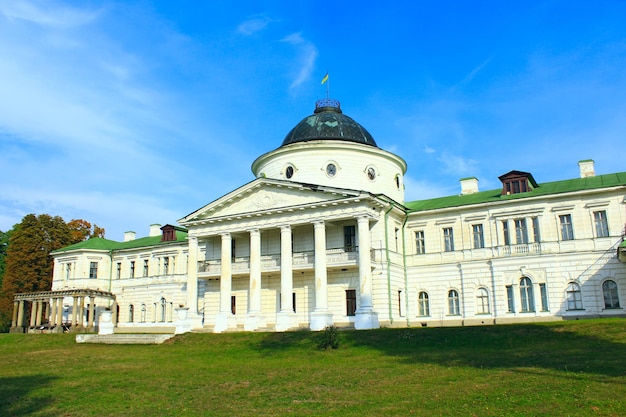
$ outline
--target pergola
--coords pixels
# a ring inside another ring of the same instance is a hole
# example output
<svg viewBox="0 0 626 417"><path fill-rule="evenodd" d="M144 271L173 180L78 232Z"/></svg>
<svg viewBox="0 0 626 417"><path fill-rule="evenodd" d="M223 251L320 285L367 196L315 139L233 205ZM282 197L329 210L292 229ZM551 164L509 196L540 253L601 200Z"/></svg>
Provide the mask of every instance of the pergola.
<svg viewBox="0 0 626 417"><path fill-rule="evenodd" d="M110 306L113 311L114 323L116 316L115 295L106 291L91 289L65 289L54 291L45 291L29 293L22 293L14 295L14 304L11 333L22 333L32 331L43 330L53 333L62 333L66 327L74 331L93 331L96 309L95 298L103 298L111 302ZM63 300L67 297L73 297L71 323L63 323ZM30 316L27 324L25 323L26 303L30 303ZM84 318L86 310L88 312L86 322ZM47 317L47 322L43 321Z"/></svg>

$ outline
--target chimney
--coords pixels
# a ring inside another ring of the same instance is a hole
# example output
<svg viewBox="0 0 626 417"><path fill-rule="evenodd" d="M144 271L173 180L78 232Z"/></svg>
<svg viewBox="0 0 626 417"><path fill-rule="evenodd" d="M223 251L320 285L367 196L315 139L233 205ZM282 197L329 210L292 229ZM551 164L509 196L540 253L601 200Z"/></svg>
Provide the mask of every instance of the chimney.
<svg viewBox="0 0 626 417"><path fill-rule="evenodd" d="M150 237L159 236L161 235L161 224L151 224L150 227L149 235Z"/></svg>
<svg viewBox="0 0 626 417"><path fill-rule="evenodd" d="M124 234L124 242L135 240L136 236L136 233L133 231L126 231Z"/></svg>
<svg viewBox="0 0 626 417"><path fill-rule="evenodd" d="M473 194L478 192L479 191L478 186L478 179L475 177L467 177L469 178L464 178L460 179L461 189L461 195Z"/></svg>
<svg viewBox="0 0 626 417"><path fill-rule="evenodd" d="M578 162L579 167L580 171L580 178L592 177L596 176L595 175L594 161L591 159L587 159L589 160L582 160Z"/></svg>

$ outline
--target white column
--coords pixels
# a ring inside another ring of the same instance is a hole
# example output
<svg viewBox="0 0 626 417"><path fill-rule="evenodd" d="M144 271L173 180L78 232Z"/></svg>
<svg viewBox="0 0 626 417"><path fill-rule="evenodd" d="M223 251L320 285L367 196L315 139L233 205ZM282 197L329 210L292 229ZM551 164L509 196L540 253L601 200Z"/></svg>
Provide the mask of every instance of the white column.
<svg viewBox="0 0 626 417"><path fill-rule="evenodd" d="M188 239L188 256L187 263L188 261L187 272L187 296L186 303L189 308L191 313L198 313L197 303L198 293L198 242L197 237L191 235Z"/></svg>
<svg viewBox="0 0 626 417"><path fill-rule="evenodd" d="M293 283L291 228L290 226L281 226L281 291L280 295L281 303L281 307L280 311L277 315L276 322L276 330L282 332L294 326L294 317L292 301Z"/></svg>
<svg viewBox="0 0 626 417"><path fill-rule="evenodd" d="M221 266L220 289L220 310L216 318L214 332L218 333L228 329L234 325L234 318L231 311L232 279L232 246L231 248L232 240L230 233L223 233L221 236Z"/></svg>
<svg viewBox="0 0 626 417"><path fill-rule="evenodd" d="M244 329L250 331L255 330L260 327L265 326L265 322L262 317L261 312L261 233L257 228L250 231L250 272L249 295L249 307L248 312L244 326Z"/></svg>
<svg viewBox="0 0 626 417"><path fill-rule="evenodd" d="M48 320L49 329L52 329L56 324L55 320L56 320L57 303L57 299L53 297L50 301L50 307L49 311Z"/></svg>
<svg viewBox="0 0 626 417"><path fill-rule="evenodd" d="M310 324L310 328L315 331L323 329L333 324L332 318L332 314L328 309L328 291L327 276L326 253L326 242L325 225L324 221L318 221L314 223L314 246L315 252L314 256L315 296L315 310L311 313Z"/></svg>
<svg viewBox="0 0 626 417"><path fill-rule="evenodd" d="M357 220L359 249L358 258L359 264L360 302L356 312L355 325L355 329L370 329L379 327L378 314L373 310L372 291L372 283L371 260L370 254L371 248L370 238L369 221L367 217L359 217Z"/></svg>

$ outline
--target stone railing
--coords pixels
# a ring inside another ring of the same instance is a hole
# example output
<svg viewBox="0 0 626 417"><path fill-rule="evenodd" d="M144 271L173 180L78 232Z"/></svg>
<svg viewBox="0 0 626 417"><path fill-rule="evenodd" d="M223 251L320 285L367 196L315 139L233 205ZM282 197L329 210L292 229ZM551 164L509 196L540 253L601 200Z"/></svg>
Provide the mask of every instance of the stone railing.
<svg viewBox="0 0 626 417"><path fill-rule="evenodd" d="M326 259L327 265L356 265L358 258L358 248L334 248L326 250ZM292 265L294 269L310 268L314 268L315 256L314 251L303 251L301 252L294 252L292 256ZM213 260L198 261L198 273L202 275L219 275L221 272L221 259L215 259ZM261 255L261 270L264 271L279 269L281 264L281 254ZM232 261L231 270L235 273L248 272L250 268L250 262L249 257L237 257Z"/></svg>
<svg viewBox="0 0 626 417"><path fill-rule="evenodd" d="M497 256L503 257L514 256L520 256L536 254L541 254L541 243L529 243L527 244L522 244L502 246L497 247L496 250Z"/></svg>

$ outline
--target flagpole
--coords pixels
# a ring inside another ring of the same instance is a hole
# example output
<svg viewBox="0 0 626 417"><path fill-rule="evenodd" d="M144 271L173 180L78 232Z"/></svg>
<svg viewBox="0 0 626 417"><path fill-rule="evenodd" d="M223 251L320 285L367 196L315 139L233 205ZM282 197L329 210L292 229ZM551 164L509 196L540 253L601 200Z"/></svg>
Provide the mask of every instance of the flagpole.
<svg viewBox="0 0 626 417"><path fill-rule="evenodd" d="M327 101L330 97L329 92L330 81L329 77L326 83L327 87L326 89L327 95ZM327 73L328 75L328 70Z"/></svg>

